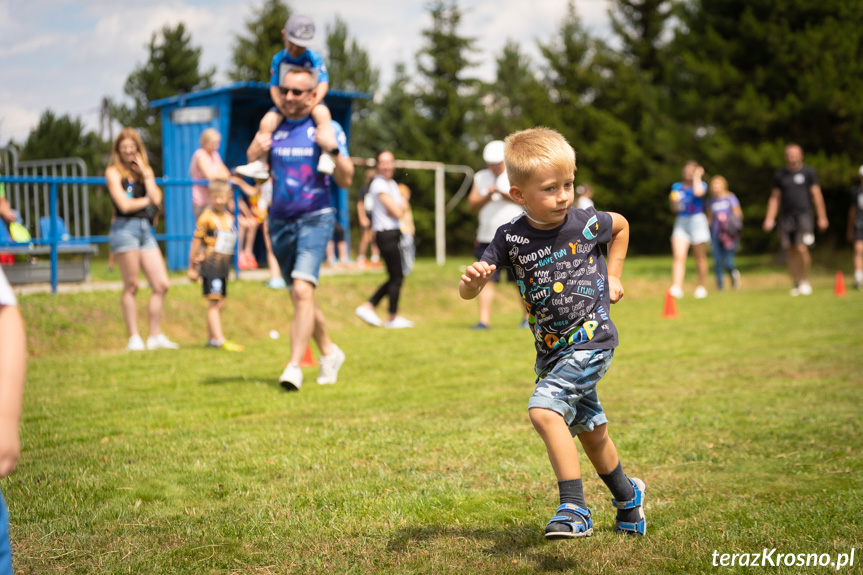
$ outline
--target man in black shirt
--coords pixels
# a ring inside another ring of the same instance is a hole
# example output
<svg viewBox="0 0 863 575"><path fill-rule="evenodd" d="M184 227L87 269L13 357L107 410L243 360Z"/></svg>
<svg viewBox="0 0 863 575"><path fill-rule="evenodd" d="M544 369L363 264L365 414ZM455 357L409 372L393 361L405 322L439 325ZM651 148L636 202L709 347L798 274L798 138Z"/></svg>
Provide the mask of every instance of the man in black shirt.
<svg viewBox="0 0 863 575"><path fill-rule="evenodd" d="M823 232L829 227L823 197L816 173L812 167L803 164L803 152L799 145L790 144L785 147L786 166L776 172L772 191L768 203L763 229L768 232L777 227L782 246L787 252L788 266L794 285L791 291L792 296L812 294L812 289L808 277L811 260L809 248L814 242L813 207L817 216L817 228Z"/></svg>

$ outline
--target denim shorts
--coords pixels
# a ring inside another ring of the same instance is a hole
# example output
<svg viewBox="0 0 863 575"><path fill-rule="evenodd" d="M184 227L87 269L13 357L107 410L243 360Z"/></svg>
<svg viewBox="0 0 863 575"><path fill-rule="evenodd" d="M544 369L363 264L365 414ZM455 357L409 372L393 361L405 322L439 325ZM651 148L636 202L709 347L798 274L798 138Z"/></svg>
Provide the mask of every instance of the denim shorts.
<svg viewBox="0 0 863 575"><path fill-rule="evenodd" d="M679 237L688 240L690 244L695 245L706 243L710 241L710 232L707 219L705 213L698 213L690 215L678 215L675 221L671 238Z"/></svg>
<svg viewBox="0 0 863 575"><path fill-rule="evenodd" d="M543 408L557 412L564 418L573 437L580 433L593 430L595 426L608 423L597 395L596 385L610 367L614 353L614 349L598 349L580 350L574 349L561 356L556 363L539 374L534 392L529 401L528 408Z"/></svg>
<svg viewBox="0 0 863 575"><path fill-rule="evenodd" d="M155 238L152 228L148 220L144 218L127 218L117 216L111 224L109 235L109 244L111 251L117 254L136 250L145 251L159 249L158 243Z"/></svg>
<svg viewBox="0 0 863 575"><path fill-rule="evenodd" d="M8 513L1 492L0 494L0 575L12 575L12 557L9 537L8 534Z"/></svg>
<svg viewBox="0 0 863 575"><path fill-rule="evenodd" d="M321 266L326 256L326 246L332 235L336 217L335 211L331 209L325 211L304 215L288 220L270 218L268 224L273 253L277 259L284 279L289 287L294 279L301 279L317 286Z"/></svg>

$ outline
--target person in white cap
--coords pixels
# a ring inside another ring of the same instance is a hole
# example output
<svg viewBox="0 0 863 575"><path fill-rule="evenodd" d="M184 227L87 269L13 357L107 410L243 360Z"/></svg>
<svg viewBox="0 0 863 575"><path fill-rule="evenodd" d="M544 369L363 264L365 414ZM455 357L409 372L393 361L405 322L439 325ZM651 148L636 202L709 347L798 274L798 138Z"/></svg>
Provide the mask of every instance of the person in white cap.
<svg viewBox="0 0 863 575"><path fill-rule="evenodd" d="M481 257L492 240L498 227L512 220L524 211L509 195L510 188L504 165L504 142L500 140L493 140L484 147L483 158L487 167L475 174L472 188L468 197L468 207L473 211L478 211L478 226L474 252L477 259ZM479 322L470 329L486 330L491 328L491 310L495 295L494 284L500 281L500 271L496 271L483 291L478 295ZM507 270L508 280L514 284L516 280L511 271ZM522 327L528 327L526 315L522 322Z"/></svg>
<svg viewBox="0 0 863 575"><path fill-rule="evenodd" d="M338 146L328 144L334 141L335 135L330 111L323 102L329 88L329 77L327 68L320 54L308 48L315 36L315 26L313 20L307 15L291 15L282 31L285 48L273 56L270 72L270 96L275 106L268 111L260 122L258 133L272 135L284 119L277 108L284 92L280 82L289 68L298 67L313 70L317 81L316 96L311 115L316 127L316 143L323 149L316 169L323 174L332 175L335 168L334 157L339 154ZM247 177L259 179L268 170L261 157L248 156L250 163L236 168L236 172ZM302 94L292 94L297 97Z"/></svg>
<svg viewBox="0 0 863 575"><path fill-rule="evenodd" d="M850 209L849 210L847 234L849 241L854 245L854 287L859 290L863 289L863 164L859 169L860 185L855 188L852 192Z"/></svg>

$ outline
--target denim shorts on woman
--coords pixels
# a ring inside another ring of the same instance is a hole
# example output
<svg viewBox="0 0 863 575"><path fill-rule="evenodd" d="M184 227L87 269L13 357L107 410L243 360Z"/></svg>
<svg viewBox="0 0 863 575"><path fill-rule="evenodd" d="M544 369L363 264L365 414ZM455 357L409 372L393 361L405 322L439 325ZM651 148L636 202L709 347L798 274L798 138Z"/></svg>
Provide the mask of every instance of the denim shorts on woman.
<svg viewBox="0 0 863 575"><path fill-rule="evenodd" d="M596 385L608 370L612 362L614 349L581 350L573 349L560 357L556 363L539 374L534 392L529 401L528 408L543 408L557 412L564 418L573 437L580 433L593 430L595 426L608 423L597 395Z"/></svg>
<svg viewBox="0 0 863 575"><path fill-rule="evenodd" d="M706 243L710 241L710 230L706 215L703 212L690 215L678 215L675 220L674 226L671 238L679 237L687 240L690 244L695 245Z"/></svg>
<svg viewBox="0 0 863 575"><path fill-rule="evenodd" d="M127 218L117 216L111 224L109 235L109 244L111 251L117 254L136 250L145 251L159 248L149 221L145 218Z"/></svg>
<svg viewBox="0 0 863 575"><path fill-rule="evenodd" d="M332 235L336 217L334 209L329 209L286 220L270 218L268 224L273 253L278 261L282 275L289 287L294 279L301 279L317 286L321 266L326 256L326 246Z"/></svg>

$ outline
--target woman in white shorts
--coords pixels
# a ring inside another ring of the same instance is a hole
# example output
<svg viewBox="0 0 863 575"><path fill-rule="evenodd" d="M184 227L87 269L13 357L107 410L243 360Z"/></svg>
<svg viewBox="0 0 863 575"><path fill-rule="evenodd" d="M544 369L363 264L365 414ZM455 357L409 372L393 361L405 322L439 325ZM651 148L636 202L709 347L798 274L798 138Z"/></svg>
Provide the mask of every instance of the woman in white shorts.
<svg viewBox="0 0 863 575"><path fill-rule="evenodd" d="M708 188L703 180L704 170L696 161L689 161L684 166L682 172L682 181L673 184L670 195L671 210L677 214L671 238L673 258L672 271L672 285L669 291L676 298L682 297L687 255L691 246L696 262L698 281L694 294L697 299L707 297L707 291L705 286L708 272L707 245L710 240L710 230L704 210L704 201Z"/></svg>

